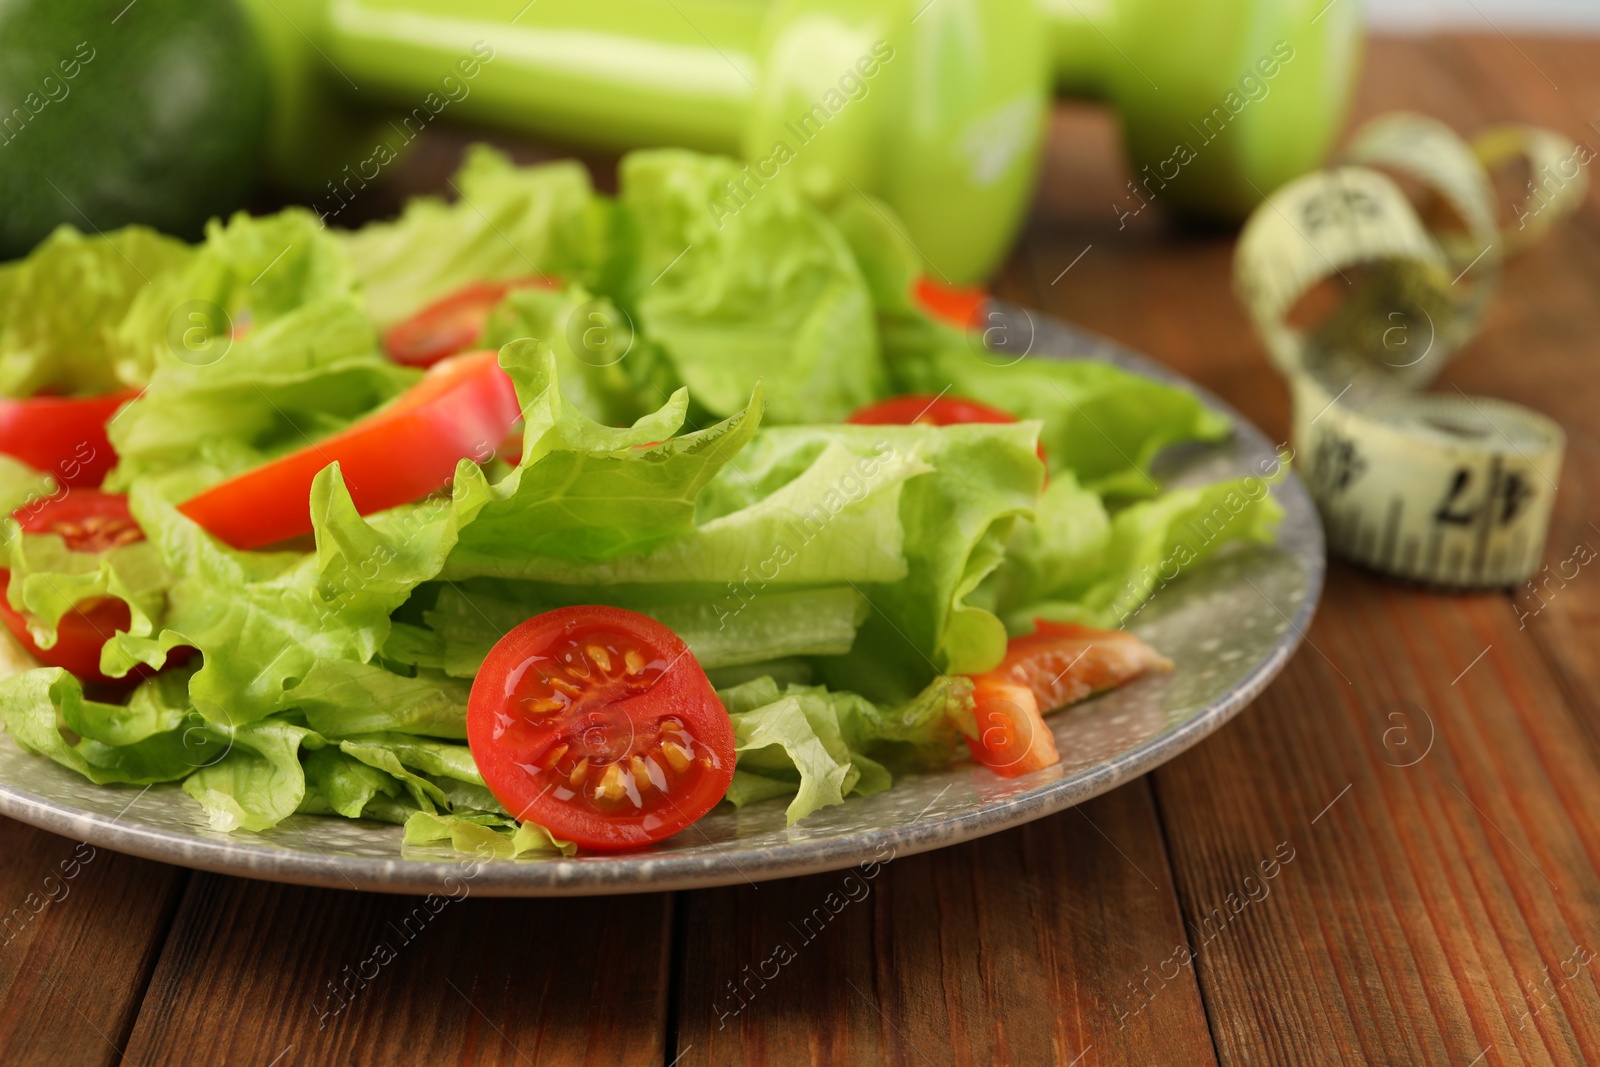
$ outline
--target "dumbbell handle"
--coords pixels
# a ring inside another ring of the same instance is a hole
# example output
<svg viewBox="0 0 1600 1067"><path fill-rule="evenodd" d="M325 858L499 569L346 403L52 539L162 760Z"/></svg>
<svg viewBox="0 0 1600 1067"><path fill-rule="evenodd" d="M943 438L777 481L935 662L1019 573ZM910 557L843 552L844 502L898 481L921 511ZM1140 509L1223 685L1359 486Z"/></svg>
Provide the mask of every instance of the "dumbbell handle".
<svg viewBox="0 0 1600 1067"><path fill-rule="evenodd" d="M936 277L959 285L982 278L1005 255L1030 200L1050 87L1036 0L416 0L246 0L262 27L278 82L279 109L270 145L276 173L315 188L348 160L337 152L342 126L328 117L355 99L397 110L386 125L407 140L435 114L601 147L677 145L741 156L766 177L750 180L755 189L773 180L791 184L826 208L863 193L886 201ZM326 153L306 152L307 143L328 145Z"/></svg>
<svg viewBox="0 0 1600 1067"><path fill-rule="evenodd" d="M343 97L401 108L395 128L421 125L448 106L449 117L609 148L678 145L759 160L805 111L882 36L894 41L895 62L822 138L791 143L800 158L784 175L825 205L853 189L881 196L896 209L935 273L957 283L980 277L1002 257L1028 204L1050 79L1066 92L1108 101L1121 113L1134 171L1124 206L1106 205L1119 219L1153 201L1182 212L1239 218L1269 190L1320 163L1340 125L1359 56L1359 4L1309 5L1288 0L720 0L249 0L278 56L279 98L293 105L275 128L274 153L281 161L330 124L330 96L307 86L319 76ZM459 64L478 60L469 78Z"/></svg>
<svg viewBox="0 0 1600 1067"><path fill-rule="evenodd" d="M423 106L427 92L447 100L454 116L584 144L615 148L670 144L737 155L758 77L758 47L769 4L710 0L537 0L518 11L524 0L341 0L329 7L322 38L330 62L363 92L379 93L402 108ZM473 78L465 78L456 65L463 57L472 61L475 47L492 50Z"/></svg>

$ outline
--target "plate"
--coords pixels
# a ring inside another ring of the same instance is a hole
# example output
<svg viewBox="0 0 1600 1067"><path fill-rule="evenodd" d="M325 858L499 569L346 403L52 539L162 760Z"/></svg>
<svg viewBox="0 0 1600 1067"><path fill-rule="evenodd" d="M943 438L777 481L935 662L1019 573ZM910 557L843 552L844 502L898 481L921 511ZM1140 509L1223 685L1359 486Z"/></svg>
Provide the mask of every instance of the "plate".
<svg viewBox="0 0 1600 1067"><path fill-rule="evenodd" d="M473 893L491 896L594 895L736 884L841 869L939 848L1000 831L1076 805L1156 767L1199 742L1250 703L1293 655L1317 605L1325 569L1323 533L1313 503L1293 474L1274 489L1287 512L1275 545L1231 552L1163 587L1136 620L1132 631L1175 661L1173 673L1148 677L1049 717L1063 763L1018 779L1003 779L971 763L900 778L892 790L819 811L786 828L783 801L768 801L734 812L724 805L690 828L650 850L620 855L533 856L478 862L445 846L403 846L400 827L329 817L297 815L265 834L221 833L209 829L198 805L174 784L145 788L96 786L48 760L26 753L0 731L0 812L41 828L105 848L208 871L301 884L399 893L458 892L467 879ZM1099 337L1015 307L1000 305L992 334L1014 351L1088 356L1192 391L1233 423L1234 435L1219 446L1177 448L1162 456L1157 471L1170 484L1192 484L1255 471L1276 452L1273 443L1225 403L1169 370Z"/></svg>

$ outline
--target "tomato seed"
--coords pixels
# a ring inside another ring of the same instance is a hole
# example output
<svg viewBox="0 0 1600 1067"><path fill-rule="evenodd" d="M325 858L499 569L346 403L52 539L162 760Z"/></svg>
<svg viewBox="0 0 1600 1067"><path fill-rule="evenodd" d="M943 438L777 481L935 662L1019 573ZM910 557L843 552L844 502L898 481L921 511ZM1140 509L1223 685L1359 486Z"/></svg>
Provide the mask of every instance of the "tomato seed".
<svg viewBox="0 0 1600 1067"><path fill-rule="evenodd" d="M532 715L539 716L546 715L565 707L567 702L553 697L535 698L527 699L524 705L527 712Z"/></svg>
<svg viewBox="0 0 1600 1067"><path fill-rule="evenodd" d="M630 768L636 787L641 793L655 785L652 781L644 760L637 756L632 756L630 762Z"/></svg>
<svg viewBox="0 0 1600 1067"><path fill-rule="evenodd" d="M636 762L642 763L651 785L665 794L668 788L665 776L660 767L652 757L646 757L641 761L636 759Z"/></svg>
<svg viewBox="0 0 1600 1067"><path fill-rule="evenodd" d="M610 763L595 788L593 796L595 800L618 799L625 795L626 790L622 780L622 772L618 763Z"/></svg>

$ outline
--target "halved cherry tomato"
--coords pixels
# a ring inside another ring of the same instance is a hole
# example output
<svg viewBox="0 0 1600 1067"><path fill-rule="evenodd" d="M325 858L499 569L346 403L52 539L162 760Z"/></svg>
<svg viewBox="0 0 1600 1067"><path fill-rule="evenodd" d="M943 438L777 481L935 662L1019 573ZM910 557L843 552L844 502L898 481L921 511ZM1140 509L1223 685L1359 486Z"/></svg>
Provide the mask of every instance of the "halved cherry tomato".
<svg viewBox="0 0 1600 1067"><path fill-rule="evenodd" d="M965 736L973 757L1005 777L1017 776L1060 762L1054 739L1041 714L1120 685L1152 669L1170 670L1173 663L1127 632L1037 620L1035 632L1010 640L1005 658L997 668L974 677L974 718L978 736Z"/></svg>
<svg viewBox="0 0 1600 1067"><path fill-rule="evenodd" d="M415 500L446 485L461 458L487 459L517 421L520 413L511 379L498 366L496 352L486 351L458 356L430 368L422 380L396 400L333 435L206 490L181 505L179 510L235 549L257 548L312 531L308 497L315 474L336 460L359 513L368 514Z"/></svg>
<svg viewBox="0 0 1600 1067"><path fill-rule="evenodd" d="M15 637L42 663L65 668L84 681L117 682L99 671L100 649L115 632L129 628L131 616L127 603L115 598L102 598L78 604L58 622L56 643L49 649L40 649L29 632L25 616L11 607L3 592L11 574L0 568L0 618ZM25 533L60 535L70 551L96 552L145 539L144 534L128 510L126 497L80 488L56 500L45 500L40 506L20 508L14 515ZM151 673L140 667L120 681L127 681Z"/></svg>
<svg viewBox="0 0 1600 1067"><path fill-rule="evenodd" d="M17 509L13 516L25 533L54 534L62 537L66 548L72 551L92 553L143 540L145 535L130 512L126 496L85 488L67 492L59 498L46 500Z"/></svg>
<svg viewBox="0 0 1600 1067"><path fill-rule="evenodd" d="M555 283L548 278L524 278L500 282L481 282L468 284L388 329L384 336L384 346L391 359L402 364L427 367L449 356L468 350L478 344L490 311L514 288L537 287L555 288Z"/></svg>
<svg viewBox="0 0 1600 1067"><path fill-rule="evenodd" d="M110 394L83 398L43 396L0 400L0 452L16 457L36 469L53 475L62 485L98 487L117 459L106 434L106 423L122 404L138 395L133 389Z"/></svg>
<svg viewBox="0 0 1600 1067"><path fill-rule="evenodd" d="M1007 424L1019 421L1010 414L977 401L960 397L907 394L890 398L867 406L853 413L846 422L859 425L904 425L921 424L942 426L973 423L984 424ZM1041 462L1047 462L1042 443L1036 447Z"/></svg>
<svg viewBox="0 0 1600 1067"><path fill-rule="evenodd" d="M611 851L639 847L669 837L703 816L723 798L733 778L735 740L731 721L688 646L669 629L649 617L609 606L578 606L547 612L514 628L492 648L473 683L466 715L469 747L487 785L508 812L588 849Z"/></svg>
<svg viewBox="0 0 1600 1067"><path fill-rule="evenodd" d="M956 287L943 284L924 276L913 285L913 298L930 315L960 329L973 329L982 323L982 310L989 298L988 293L981 287Z"/></svg>

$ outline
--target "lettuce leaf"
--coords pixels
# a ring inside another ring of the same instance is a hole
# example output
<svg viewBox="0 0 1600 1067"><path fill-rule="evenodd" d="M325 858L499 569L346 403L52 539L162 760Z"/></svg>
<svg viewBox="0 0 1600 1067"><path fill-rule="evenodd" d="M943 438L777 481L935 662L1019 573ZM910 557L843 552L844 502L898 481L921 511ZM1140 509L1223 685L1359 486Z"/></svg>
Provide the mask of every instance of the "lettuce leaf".
<svg viewBox="0 0 1600 1067"><path fill-rule="evenodd" d="M353 299L346 297L319 298L252 329L214 362L191 365L170 351L152 358L150 384L141 397L121 410L108 429L120 462L107 478L107 489L125 492L136 483L154 484L167 499L178 502L220 481L305 446L336 431L402 392L421 377L419 371L395 365L380 353L375 332Z"/></svg>
<svg viewBox="0 0 1600 1067"><path fill-rule="evenodd" d="M368 765L336 747L324 747L306 753L302 762L307 791L297 810L322 814L333 813L349 818L359 818L376 799L395 800L403 791L401 784L391 775Z"/></svg>
<svg viewBox="0 0 1600 1067"><path fill-rule="evenodd" d="M226 359L226 335L263 326L314 301L354 294L356 280L347 256L314 213L301 208L293 208L258 218L239 212L225 224L215 218L208 223L205 240L179 270L165 272L140 289L114 333L118 376L125 382L145 382L156 367L175 358L179 350L195 362L210 362L220 353Z"/></svg>
<svg viewBox="0 0 1600 1067"><path fill-rule="evenodd" d="M1006 635L1000 620L984 608L966 602L968 595L1000 561L1016 518L1031 516L1044 472L1035 452L1037 424L1010 425L777 427L762 433L740 459L739 469L751 471L750 484L763 487L786 476L785 456L806 455L836 444L860 454L875 452L915 464L921 472L904 481L897 500L898 548L906 563L901 573L848 581L867 599L872 609L850 654L813 660L824 679L835 688L858 691L875 700L896 703L910 699L940 673L976 673L993 667L1003 657ZM868 553L871 542L841 527L836 534L857 553ZM890 536L891 525L882 524L880 538Z"/></svg>
<svg viewBox="0 0 1600 1067"><path fill-rule="evenodd" d="M530 822L518 824L508 819L505 824L484 822L462 817L441 815L418 811L405 822L404 843L408 845L426 844L448 839L457 851L475 854L485 858L511 859L530 851L559 853L570 857L578 851L575 844L557 839L545 828Z"/></svg>
<svg viewBox="0 0 1600 1067"><path fill-rule="evenodd" d="M26 614L30 635L42 650L55 647L58 622L79 603L108 597L122 600L130 608L130 634L148 637L165 610L165 591L172 577L153 544L141 541L93 553L70 550L58 534L23 534L14 517L4 519L9 548L7 598L12 608Z"/></svg>
<svg viewBox="0 0 1600 1067"><path fill-rule="evenodd" d="M269 830L298 809L305 795L306 781L301 762L301 748L316 749L325 744L312 730L277 718L222 728L229 746L226 754L189 775L183 782L183 790L200 803L213 830L224 832L240 829L254 831Z"/></svg>
<svg viewBox="0 0 1600 1067"><path fill-rule="evenodd" d="M1040 495L1034 520L1019 523L1008 548L1005 560L982 588L979 599L987 598L999 613L1047 598L1069 598L1079 595L1105 571L1111 540L1111 517L1099 493L1082 487L1070 470L1056 473ZM1056 619L1095 625L1101 616L1091 611L1080 619ZM1014 633L1032 630L1031 619L1020 631L1010 626Z"/></svg>
<svg viewBox="0 0 1600 1067"><path fill-rule="evenodd" d="M990 363L955 332L945 331L945 343L928 351L898 354L892 367L903 392L971 397L1022 418L1041 421L1040 440L1054 471L1070 470L1081 484L1103 495L1149 498L1162 490L1150 473L1152 461L1164 448L1179 442L1221 440L1231 431L1226 418L1204 406L1198 397L1184 390L1132 374L1105 362L1029 356L1013 364Z"/></svg>
<svg viewBox="0 0 1600 1067"><path fill-rule="evenodd" d="M704 669L759 663L791 656L844 654L850 650L867 605L848 585L771 593L723 605L723 591L713 587L648 585L584 587L481 580L445 583L433 591L436 602L422 612L422 625L396 624L382 654L386 661L419 668L418 679L426 682L428 670L436 670L451 678L472 678L493 645L513 627L548 610L582 604L603 604L643 613L666 625L687 644ZM409 707L411 687L397 685L388 699Z"/></svg>
<svg viewBox="0 0 1600 1067"><path fill-rule="evenodd" d="M378 665L355 660L325 659L317 661L292 691L292 701L311 727L327 738L343 738L380 731L464 740L466 736L465 716L470 683L427 669L412 676L403 676Z"/></svg>
<svg viewBox="0 0 1600 1067"><path fill-rule="evenodd" d="M474 145L452 183L459 199L451 204L430 196L410 200L397 221L371 224L336 235L363 289L366 311L381 328L389 326L461 286L478 281L555 276L592 283L606 258L609 246L609 211L607 203L594 195L584 166L571 161L519 168L494 149Z"/></svg>
<svg viewBox="0 0 1600 1067"><path fill-rule="evenodd" d="M501 364L513 378L525 417L523 450L519 467L498 484L451 556L445 577L536 577L540 559L598 561L644 551L692 527L698 493L756 432L762 414L759 387L742 411L713 427L674 437L684 419L688 398L680 391L664 407L623 429L605 427L587 418L564 399L557 386L554 354L547 344L519 340L502 349Z"/></svg>
<svg viewBox="0 0 1600 1067"><path fill-rule="evenodd" d="M157 683L145 682L128 707L85 699L80 681L61 668L37 668L0 679L0 714L9 733L23 748L49 758L96 783L144 784L180 780L227 752L227 743L181 703L174 703L144 689ZM75 740L63 735L63 729L73 732Z"/></svg>
<svg viewBox="0 0 1600 1067"><path fill-rule="evenodd" d="M868 445L882 436L857 434L845 440L811 439L796 442L796 450L813 457L800 475L727 514L715 517L646 552L596 562L533 558L474 561L473 570L464 570L453 556L446 576L464 576L494 567L499 575L592 589L631 584L696 584L709 587L722 611L734 617L767 588L892 582L907 575L900 505L907 486L930 469L914 450ZM709 485L706 493L724 503L748 498L725 483L743 480L742 472L735 468ZM764 451L763 436L756 436L754 450Z"/></svg>
<svg viewBox="0 0 1600 1067"><path fill-rule="evenodd" d="M69 487L59 484L52 475L36 470L27 464L8 455L0 454L0 514L10 516L26 506L31 512L43 507L47 502L59 499L70 491Z"/></svg>
<svg viewBox="0 0 1600 1067"><path fill-rule="evenodd" d="M904 705L886 709L854 693L793 684L781 688L770 676L718 691L735 725L737 765L727 799L737 806L775 797L793 796L785 814L790 825L818 809L843 802L847 796L878 793L893 785L889 769L866 753L872 752L907 765L948 763L960 749L959 720L969 713L971 682L962 678L940 677Z"/></svg>
<svg viewBox="0 0 1600 1067"><path fill-rule="evenodd" d="M143 289L186 265L193 253L181 242L136 225L91 237L63 224L22 260L0 266L0 396L23 397L45 392L63 395L107 393L145 380L142 374L119 375L113 333Z"/></svg>
<svg viewBox="0 0 1600 1067"><path fill-rule="evenodd" d="M672 149L629 153L620 166L618 281L613 296L631 314L636 327L658 345L697 404L716 418L739 410L754 380L764 380L770 397L769 418L775 423L833 422L882 395L887 387L867 286L845 240L816 208L782 183L757 190L735 214L720 214L711 208L743 174L737 162Z"/></svg>
<svg viewBox="0 0 1600 1067"><path fill-rule="evenodd" d="M1284 510L1271 493L1271 480L1249 475L1203 486L1170 490L1157 499L1135 502L1107 520L1074 485L1057 490L1040 512L1042 523L1020 535L993 584L995 607L1013 633L1030 632L1035 618L1108 627L1123 626L1142 609L1156 591L1224 549L1240 545L1272 543Z"/></svg>
<svg viewBox="0 0 1600 1067"><path fill-rule="evenodd" d="M310 499L316 552L240 552L219 543L141 482L131 496L131 508L172 575L165 619L157 637L117 634L102 653L102 668L116 675L138 663L159 667L172 647L188 644L201 652L205 662L189 683L194 706L209 720L234 726L256 721L290 706L292 689L321 660L371 661L388 637L391 613L407 599L416 585L436 576L461 526L482 502L486 489L475 467L464 460L452 500L434 499L366 517L357 513L335 463L317 474Z"/></svg>
<svg viewBox="0 0 1600 1067"><path fill-rule="evenodd" d="M793 792L794 798L785 811L790 825L819 808L842 803L862 776L844 743L831 707L824 699L780 696L772 702L745 711L729 711L735 728L737 763L728 798L736 806Z"/></svg>
<svg viewBox="0 0 1600 1067"><path fill-rule="evenodd" d="M676 388L676 378L654 344L633 329L630 320L609 298L597 296L580 284L572 283L559 290L541 287L516 288L492 310L485 326L481 344L497 348L521 338L546 341L553 350L563 396L579 411L596 422L611 426L628 425L650 412Z"/></svg>

